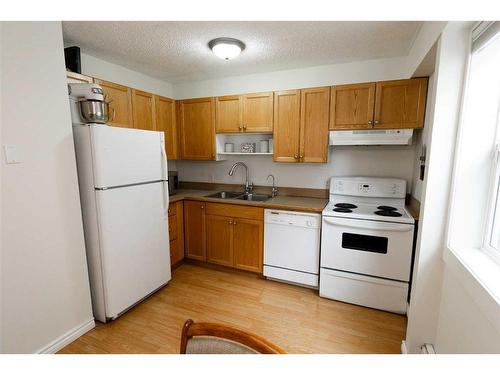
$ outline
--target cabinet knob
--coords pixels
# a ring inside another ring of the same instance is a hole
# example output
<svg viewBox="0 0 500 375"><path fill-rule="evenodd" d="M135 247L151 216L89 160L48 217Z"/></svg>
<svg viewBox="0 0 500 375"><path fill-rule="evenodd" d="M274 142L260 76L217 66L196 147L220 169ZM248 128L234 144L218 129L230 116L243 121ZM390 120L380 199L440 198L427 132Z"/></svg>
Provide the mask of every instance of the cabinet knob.
<svg viewBox="0 0 500 375"><path fill-rule="evenodd" d="M246 130L247 126L245 125L243 125L243 129Z"/></svg>
<svg viewBox="0 0 500 375"><path fill-rule="evenodd" d="M301 155L299 156L300 160L303 160L305 158L303 157L305 156Z"/></svg>
<svg viewBox="0 0 500 375"><path fill-rule="evenodd" d="M229 224L233 224L232 220L229 220Z"/></svg>
<svg viewBox="0 0 500 375"><path fill-rule="evenodd" d="M375 120L375 124L379 124L379 120Z"/></svg>
<svg viewBox="0 0 500 375"><path fill-rule="evenodd" d="M203 209L206 207L203 205L201 205L200 208Z"/></svg>
<svg viewBox="0 0 500 375"><path fill-rule="evenodd" d="M294 156L294 159L298 160L296 159L298 159L298 155L296 153Z"/></svg>
<svg viewBox="0 0 500 375"><path fill-rule="evenodd" d="M373 123L372 119L371 121L370 119L368 122L369 125L372 125Z"/></svg>
<svg viewBox="0 0 500 375"><path fill-rule="evenodd" d="M235 219L233 222L233 225L236 225L237 223Z"/></svg>
<svg viewBox="0 0 500 375"><path fill-rule="evenodd" d="M243 126L240 126L238 127L240 131L243 130Z"/></svg>

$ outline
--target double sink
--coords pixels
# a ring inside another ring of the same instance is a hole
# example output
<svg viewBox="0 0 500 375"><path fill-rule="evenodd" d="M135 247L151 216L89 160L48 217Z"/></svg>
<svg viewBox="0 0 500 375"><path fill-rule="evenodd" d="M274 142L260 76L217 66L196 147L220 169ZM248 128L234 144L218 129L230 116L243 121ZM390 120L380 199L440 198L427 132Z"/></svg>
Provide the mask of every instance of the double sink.
<svg viewBox="0 0 500 375"><path fill-rule="evenodd" d="M270 195L260 194L247 193L243 192L225 191L222 191L215 193L205 196L209 198L229 199L233 199L249 201L258 201L263 202L268 200L272 197Z"/></svg>

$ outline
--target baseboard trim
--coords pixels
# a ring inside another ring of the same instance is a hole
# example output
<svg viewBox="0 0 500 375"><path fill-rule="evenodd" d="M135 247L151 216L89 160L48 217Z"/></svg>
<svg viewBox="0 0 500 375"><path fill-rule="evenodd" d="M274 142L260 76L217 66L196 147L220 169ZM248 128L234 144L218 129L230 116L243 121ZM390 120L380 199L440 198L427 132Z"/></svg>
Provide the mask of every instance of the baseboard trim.
<svg viewBox="0 0 500 375"><path fill-rule="evenodd" d="M401 345L401 354L408 354L408 352L405 340L402 340Z"/></svg>
<svg viewBox="0 0 500 375"><path fill-rule="evenodd" d="M61 349L69 344L95 327L95 323L94 319L89 320L91 321L86 322L80 326L73 329L63 335L48 345L37 352L39 354L53 354L57 352Z"/></svg>

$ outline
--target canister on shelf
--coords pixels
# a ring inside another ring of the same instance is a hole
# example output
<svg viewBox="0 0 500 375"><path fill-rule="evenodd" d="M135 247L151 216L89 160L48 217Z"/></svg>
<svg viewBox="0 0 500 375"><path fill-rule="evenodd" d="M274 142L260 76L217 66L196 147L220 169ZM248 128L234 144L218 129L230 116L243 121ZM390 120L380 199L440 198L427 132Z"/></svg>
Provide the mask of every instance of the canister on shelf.
<svg viewBox="0 0 500 375"><path fill-rule="evenodd" d="M261 140L260 143L260 152L263 153L268 153L269 151L269 144L268 140Z"/></svg>

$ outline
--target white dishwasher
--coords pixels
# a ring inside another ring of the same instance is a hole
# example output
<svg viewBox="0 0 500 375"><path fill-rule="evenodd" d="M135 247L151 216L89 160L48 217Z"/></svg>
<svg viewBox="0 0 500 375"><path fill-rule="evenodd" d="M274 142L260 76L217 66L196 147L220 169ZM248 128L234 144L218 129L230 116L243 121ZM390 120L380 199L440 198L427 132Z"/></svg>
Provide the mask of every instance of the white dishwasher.
<svg viewBox="0 0 500 375"><path fill-rule="evenodd" d="M304 285L309 287L318 288L321 220L320 214L265 209L265 217L264 240L264 260L263 275L269 278Z"/></svg>

